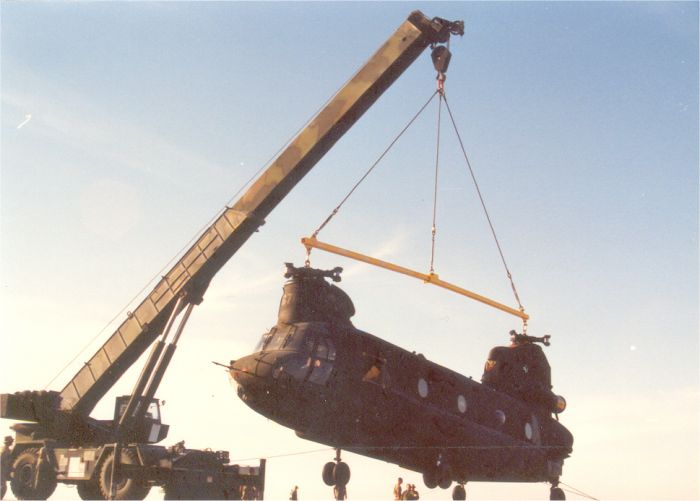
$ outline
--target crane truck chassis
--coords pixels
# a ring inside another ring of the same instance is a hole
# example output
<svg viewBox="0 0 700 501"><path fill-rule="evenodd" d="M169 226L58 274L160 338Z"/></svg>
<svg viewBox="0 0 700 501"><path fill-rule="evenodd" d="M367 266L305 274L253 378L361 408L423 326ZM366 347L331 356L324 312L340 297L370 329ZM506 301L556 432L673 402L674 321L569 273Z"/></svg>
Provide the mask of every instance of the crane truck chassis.
<svg viewBox="0 0 700 501"><path fill-rule="evenodd" d="M183 440L169 447L152 444L167 437L168 427L160 422L160 401L152 398L145 416L140 422L142 430L149 436L142 440L121 444L119 473L113 477L115 444L108 443L93 446L67 447L49 437L42 437L29 422L12 425L16 435L16 445L12 453L12 474L10 478L11 489L18 499L46 499L52 494L59 482L76 486L80 499L144 499L153 486L162 486L166 499L242 499L246 490L253 491L256 499L264 499L266 459L261 459L256 466L231 465L228 451L199 450L186 448ZM0 395L3 414L9 411L16 415L28 410L16 407L27 402L57 399L58 392L20 392ZM118 422L131 396L116 397L115 421L101 421L105 428L109 428L112 422ZM112 478L118 479L112 486Z"/></svg>
<svg viewBox="0 0 700 501"><path fill-rule="evenodd" d="M167 437L168 427L160 422L159 403L154 397L193 307L201 302L211 280L244 243L264 224L265 218L296 185L418 57L429 45L433 51L433 61L440 83L449 61L448 43L451 35L464 35L464 22L428 17L415 10L360 69L326 104L286 147L233 206L226 208L162 278L153 289L61 391L29 391L0 395L0 418L29 421L13 424L17 442L12 452L11 488L18 499L45 499L52 494L58 482L77 485L81 499L143 499L152 485L163 485L167 498L206 499L238 498L243 487L256 488L258 499L262 499L265 476L265 460L253 468L228 464L228 453L185 449L182 443L169 447L154 445ZM99 420L89 416L97 403L150 346L151 352L130 396L118 397L113 420Z"/></svg>

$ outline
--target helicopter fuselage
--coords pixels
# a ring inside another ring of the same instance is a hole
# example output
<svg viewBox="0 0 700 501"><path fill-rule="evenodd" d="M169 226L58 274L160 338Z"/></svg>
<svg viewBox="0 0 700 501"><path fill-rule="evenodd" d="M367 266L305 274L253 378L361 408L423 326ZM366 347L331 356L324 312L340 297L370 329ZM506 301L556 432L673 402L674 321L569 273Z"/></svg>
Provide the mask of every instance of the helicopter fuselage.
<svg viewBox="0 0 700 501"><path fill-rule="evenodd" d="M293 280L286 285L278 325L264 335L257 352L232 362L230 373L238 385L238 396L249 406L263 415L294 430L300 437L392 463L421 473L439 483L447 480L537 482L559 478L564 460L572 450L573 438L570 432L554 418L549 410L516 399L361 330L356 329L348 320L355 308L342 290L321 280L322 284ZM309 310L302 303L316 305Z"/></svg>

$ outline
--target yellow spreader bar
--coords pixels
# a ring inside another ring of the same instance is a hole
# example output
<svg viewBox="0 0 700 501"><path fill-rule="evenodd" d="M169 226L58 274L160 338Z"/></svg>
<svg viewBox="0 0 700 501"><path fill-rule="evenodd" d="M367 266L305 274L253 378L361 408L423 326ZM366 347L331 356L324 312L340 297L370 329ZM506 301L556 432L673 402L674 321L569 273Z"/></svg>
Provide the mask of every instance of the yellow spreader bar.
<svg viewBox="0 0 700 501"><path fill-rule="evenodd" d="M387 262L319 241L315 237L301 239L303 244L308 250L315 248L360 261L392 271L420 279L427 283L435 285L465 296L520 318L526 321L530 318L525 312L510 307L440 279L436 273L425 274Z"/></svg>

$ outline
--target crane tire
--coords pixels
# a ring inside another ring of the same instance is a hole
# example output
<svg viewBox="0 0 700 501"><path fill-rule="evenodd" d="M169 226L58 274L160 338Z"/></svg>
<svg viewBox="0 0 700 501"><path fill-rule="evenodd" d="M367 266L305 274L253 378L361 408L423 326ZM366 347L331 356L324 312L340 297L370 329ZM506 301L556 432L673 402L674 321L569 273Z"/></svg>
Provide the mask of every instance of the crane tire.
<svg viewBox="0 0 700 501"><path fill-rule="evenodd" d="M90 480L78 482L76 486L79 497L83 500L105 500L106 498L102 495L99 484L97 479L90 479Z"/></svg>
<svg viewBox="0 0 700 501"><path fill-rule="evenodd" d="M27 448L18 455L13 463L10 481L10 486L13 493L18 500L43 500L48 498L55 491L57 484L56 474L48 463L40 464L39 459L40 449L36 448ZM39 467L37 486L34 485L34 480L37 470Z"/></svg>
<svg viewBox="0 0 700 501"><path fill-rule="evenodd" d="M327 462L324 466L322 472L322 477L323 481L327 486L331 486L335 485L334 479L334 475L335 463L333 462Z"/></svg>
<svg viewBox="0 0 700 501"><path fill-rule="evenodd" d="M116 492L114 500L143 500L148 494L150 490L150 486L142 480L124 477L118 480ZM100 493L103 499L110 499L110 489L112 470L112 466L114 459L113 451L103 462L99 474L99 483ZM123 449L121 455L121 464L138 464L138 460L134 452L130 449Z"/></svg>

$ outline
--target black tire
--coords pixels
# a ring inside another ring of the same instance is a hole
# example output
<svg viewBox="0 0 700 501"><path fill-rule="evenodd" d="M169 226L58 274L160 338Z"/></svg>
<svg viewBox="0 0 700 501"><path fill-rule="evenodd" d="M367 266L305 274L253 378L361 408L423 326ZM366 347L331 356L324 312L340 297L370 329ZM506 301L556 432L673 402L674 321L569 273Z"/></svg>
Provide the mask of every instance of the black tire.
<svg viewBox="0 0 700 501"><path fill-rule="evenodd" d="M437 483L440 488L446 490L452 485L451 472L450 466L442 462L437 468L436 475Z"/></svg>
<svg viewBox="0 0 700 501"><path fill-rule="evenodd" d="M116 495L114 499L119 500L143 500L148 494L150 490L150 486L143 481L137 479L123 477L117 479ZM99 486L102 499L110 499L110 492L112 471L112 467L114 459L114 453L112 452L101 465L99 473ZM134 452L129 449L123 449L121 455L121 464L139 464Z"/></svg>
<svg viewBox="0 0 700 501"><path fill-rule="evenodd" d="M40 450L35 448L30 448L21 452L17 457L13 463L10 484L12 492L18 500L41 500L46 499L55 491L57 484L56 477L52 467L45 461L40 464L39 460ZM39 469L37 483L36 487L34 484L37 468Z"/></svg>
<svg viewBox="0 0 700 501"><path fill-rule="evenodd" d="M432 489L436 488L438 484L438 480L436 472L432 471L433 470L428 470L423 473L423 480L425 485L428 489Z"/></svg>
<svg viewBox="0 0 700 501"><path fill-rule="evenodd" d="M345 463L341 461L334 465L333 475L334 485L340 485L344 486L348 484L350 480L350 475L351 475L349 466Z"/></svg>
<svg viewBox="0 0 700 501"><path fill-rule="evenodd" d="M447 488L448 490L452 483L452 480L448 477L442 477L439 481L438 486L442 489L446 490Z"/></svg>
<svg viewBox="0 0 700 501"><path fill-rule="evenodd" d="M466 500L466 490L464 486L460 484L457 484L454 488L452 492L452 499L455 501L462 501Z"/></svg>
<svg viewBox="0 0 700 501"><path fill-rule="evenodd" d="M103 500L107 499L102 495L99 484L97 479L92 479L86 481L78 482L76 486L79 497L83 500Z"/></svg>
<svg viewBox="0 0 700 501"><path fill-rule="evenodd" d="M554 500L555 501L560 500L562 501L566 500L566 496L564 492L561 488L557 487L552 487L550 490L550 500Z"/></svg>
<svg viewBox="0 0 700 501"><path fill-rule="evenodd" d="M335 463L333 462L329 462L324 465L322 472L322 477L323 481L327 486L331 486L335 485L334 479L334 475Z"/></svg>

